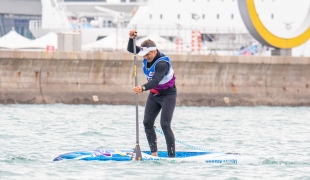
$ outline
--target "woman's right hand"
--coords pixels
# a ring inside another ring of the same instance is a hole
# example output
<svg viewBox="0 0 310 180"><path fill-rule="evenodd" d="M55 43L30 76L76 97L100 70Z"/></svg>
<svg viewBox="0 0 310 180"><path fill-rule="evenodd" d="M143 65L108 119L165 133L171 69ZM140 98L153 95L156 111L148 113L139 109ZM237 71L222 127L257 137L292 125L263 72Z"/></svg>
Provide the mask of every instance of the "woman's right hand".
<svg viewBox="0 0 310 180"><path fill-rule="evenodd" d="M129 33L129 37L132 39L135 37L137 37L137 31L133 29L133 31L132 29Z"/></svg>

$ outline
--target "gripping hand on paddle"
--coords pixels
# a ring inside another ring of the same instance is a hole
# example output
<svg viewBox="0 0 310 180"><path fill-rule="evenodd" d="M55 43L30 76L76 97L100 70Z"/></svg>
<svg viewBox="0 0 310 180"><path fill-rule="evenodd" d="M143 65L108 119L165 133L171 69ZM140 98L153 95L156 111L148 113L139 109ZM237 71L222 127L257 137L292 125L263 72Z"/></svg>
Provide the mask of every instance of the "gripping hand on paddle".
<svg viewBox="0 0 310 180"><path fill-rule="evenodd" d="M143 92L142 86L137 86L132 89L134 90L136 94Z"/></svg>
<svg viewBox="0 0 310 180"><path fill-rule="evenodd" d="M129 35L129 36L132 40L134 37L137 37L137 31L133 29L134 30L130 30Z"/></svg>

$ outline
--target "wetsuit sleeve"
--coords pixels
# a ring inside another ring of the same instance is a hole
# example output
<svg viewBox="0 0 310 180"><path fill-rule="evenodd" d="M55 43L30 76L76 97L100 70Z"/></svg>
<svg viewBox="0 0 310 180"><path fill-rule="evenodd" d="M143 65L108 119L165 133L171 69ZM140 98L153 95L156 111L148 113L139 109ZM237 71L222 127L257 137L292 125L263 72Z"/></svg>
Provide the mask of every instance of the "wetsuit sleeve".
<svg viewBox="0 0 310 180"><path fill-rule="evenodd" d="M146 88L146 90L152 89L152 88L156 87L159 83L164 77L168 72L169 70L169 65L168 63L164 61L161 61L157 63L155 67L155 72L152 79L145 84L144 85Z"/></svg>
<svg viewBox="0 0 310 180"><path fill-rule="evenodd" d="M133 44L133 39L129 38L128 45L127 46L127 50L132 53L134 53ZM136 53L139 53L140 49L140 47L138 46L136 46Z"/></svg>

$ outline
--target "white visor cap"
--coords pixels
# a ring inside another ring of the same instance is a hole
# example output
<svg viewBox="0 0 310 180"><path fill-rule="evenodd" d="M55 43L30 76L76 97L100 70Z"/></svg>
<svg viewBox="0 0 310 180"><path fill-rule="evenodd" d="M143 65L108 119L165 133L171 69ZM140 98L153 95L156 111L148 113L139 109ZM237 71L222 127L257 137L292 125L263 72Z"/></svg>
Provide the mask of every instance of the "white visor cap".
<svg viewBox="0 0 310 180"><path fill-rule="evenodd" d="M142 56L146 55L148 52L156 50L156 47L140 47L140 50L138 54L136 55Z"/></svg>

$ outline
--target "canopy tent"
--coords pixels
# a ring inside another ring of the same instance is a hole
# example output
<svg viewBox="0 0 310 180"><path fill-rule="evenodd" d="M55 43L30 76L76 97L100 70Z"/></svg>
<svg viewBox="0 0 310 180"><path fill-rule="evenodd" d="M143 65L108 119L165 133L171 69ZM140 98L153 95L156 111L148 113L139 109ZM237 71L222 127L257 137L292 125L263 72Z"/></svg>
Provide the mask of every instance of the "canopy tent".
<svg viewBox="0 0 310 180"><path fill-rule="evenodd" d="M55 32L51 32L41 37L36 39L29 42L24 43L17 47L20 49L46 49L48 45L49 46L53 46L55 50L56 49L57 49L58 38L56 33Z"/></svg>
<svg viewBox="0 0 310 180"><path fill-rule="evenodd" d="M151 34L143 38L137 40L137 45L140 46L142 42L148 39L149 39L155 42L157 49L158 49L163 52L165 53L166 52L174 52L176 47L175 43L172 42L162 37L157 34Z"/></svg>
<svg viewBox="0 0 310 180"><path fill-rule="evenodd" d="M0 48L16 49L17 48L21 45L19 44L24 44L30 42L31 40L22 36L23 35L18 34L15 30L11 30L10 32L0 38Z"/></svg>
<svg viewBox="0 0 310 180"><path fill-rule="evenodd" d="M97 49L102 50L107 50L111 51L120 50L125 50L127 47L128 41L129 40L117 35L115 34L117 33L112 33L110 34L104 38L89 44L87 44L83 46L82 47L83 50L93 50Z"/></svg>

